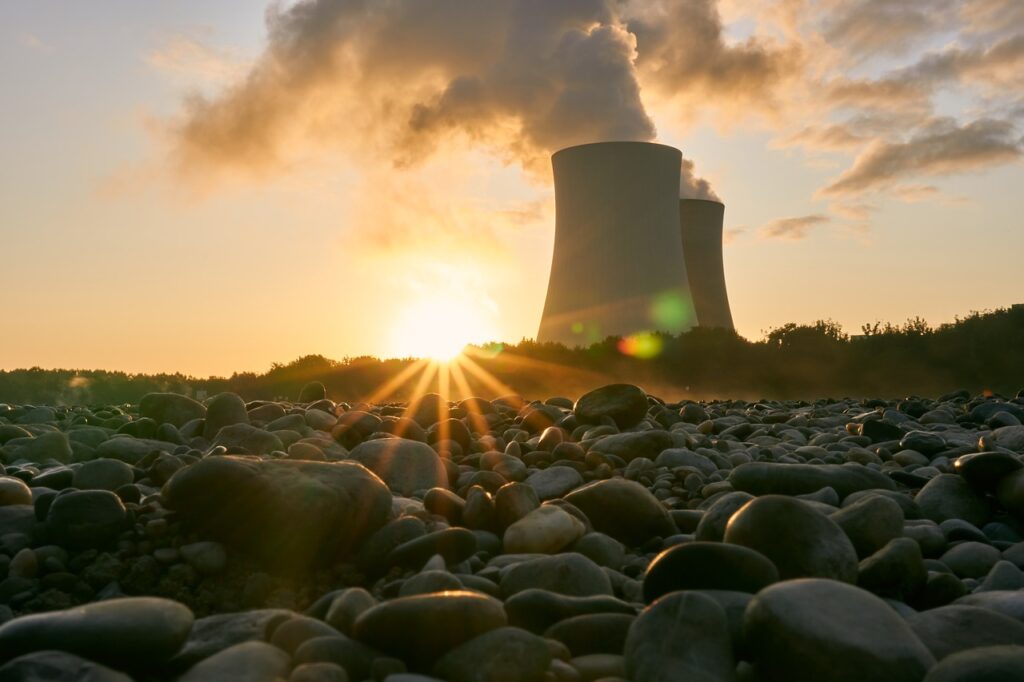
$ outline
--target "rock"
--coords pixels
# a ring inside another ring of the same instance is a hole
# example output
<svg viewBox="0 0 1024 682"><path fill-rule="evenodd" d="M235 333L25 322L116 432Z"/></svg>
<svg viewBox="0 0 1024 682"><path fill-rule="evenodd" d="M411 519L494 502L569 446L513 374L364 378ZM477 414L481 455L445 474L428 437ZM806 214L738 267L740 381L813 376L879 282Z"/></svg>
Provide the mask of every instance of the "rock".
<svg viewBox="0 0 1024 682"><path fill-rule="evenodd" d="M349 455L352 460L360 463L379 476L393 492L407 496L416 491L437 487L448 488L448 477L445 467L437 453L428 445L422 442L400 438L386 438L363 442L351 450Z"/></svg>
<svg viewBox="0 0 1024 682"><path fill-rule="evenodd" d="M957 458L953 464L954 472L958 474L976 489L984 491L993 491L1001 479L1016 471L1021 470L1024 466L1018 458L1008 453L1007 452L983 452L964 455Z"/></svg>
<svg viewBox="0 0 1024 682"><path fill-rule="evenodd" d="M584 483L584 479L576 469L566 466L558 465L534 472L525 481L525 485L532 487L541 501L562 497Z"/></svg>
<svg viewBox="0 0 1024 682"><path fill-rule="evenodd" d="M1000 560L994 565L985 578L981 585L976 588L975 592L1005 590L1018 590L1024 587L1024 572L1014 564L1005 560Z"/></svg>
<svg viewBox="0 0 1024 682"><path fill-rule="evenodd" d="M605 595L582 597L567 596L546 590L534 588L527 588L507 598L505 602L505 608L510 625L523 628L536 634L543 634L555 623L578 616L594 614L620 614L635 616L636 611L633 606L617 598Z"/></svg>
<svg viewBox="0 0 1024 682"><path fill-rule="evenodd" d="M19 454L34 462L40 463L52 460L62 463L67 463L72 460L73 452L72 447L66 434L59 432L45 432L32 439Z"/></svg>
<svg viewBox="0 0 1024 682"><path fill-rule="evenodd" d="M372 575L377 575L387 569L386 561L391 552L397 547L409 541L426 535L426 526L420 518L405 516L392 521L374 533L362 546L355 558L356 565L359 570Z"/></svg>
<svg viewBox="0 0 1024 682"><path fill-rule="evenodd" d="M375 660L380 653L362 643L341 635L334 636L316 637L308 640L302 644L296 652L292 662L298 665L313 663L332 663L340 666L346 670L354 680L370 679Z"/></svg>
<svg viewBox="0 0 1024 682"><path fill-rule="evenodd" d="M187 396L170 393L149 393L142 397L139 404L139 413L140 417L153 419L157 424L169 423L176 427L180 428L193 419L201 419L206 417L207 407Z"/></svg>
<svg viewBox="0 0 1024 682"><path fill-rule="evenodd" d="M126 463L115 459L98 459L84 462L74 471L72 482L73 486L82 490L100 490L115 491L122 486L134 483L134 473L132 467Z"/></svg>
<svg viewBox="0 0 1024 682"><path fill-rule="evenodd" d="M459 591L397 598L379 604L363 612L355 622L354 633L357 639L379 650L398 657L413 665L415 669L428 670L434 662L456 647L484 633L504 626L507 621L501 602L493 598L472 592ZM404 633L396 638L396 633Z"/></svg>
<svg viewBox="0 0 1024 682"><path fill-rule="evenodd" d="M543 638L516 627L501 627L480 635L454 648L437 661L433 669L434 675L450 682L489 682L496 679L505 682L532 682L544 678L552 658L551 651Z"/></svg>
<svg viewBox="0 0 1024 682"><path fill-rule="evenodd" d="M640 546L655 537L666 537L676 532L675 525L664 506L642 485L636 482L622 479L610 479L591 483L575 490L565 497L566 501L580 509L587 517L597 531L604 533L629 546Z"/></svg>
<svg viewBox="0 0 1024 682"><path fill-rule="evenodd" d="M927 579L927 571L924 566L920 547L917 542L909 538L896 538L878 551L860 562L858 570L858 585L880 596L891 598L906 602L915 598L925 586Z"/></svg>
<svg viewBox="0 0 1024 682"><path fill-rule="evenodd" d="M654 461L655 466L673 468L684 466L693 467L706 477L718 472L718 468L712 460L705 456L684 448L669 448L661 452Z"/></svg>
<svg viewBox="0 0 1024 682"><path fill-rule="evenodd" d="M919 681L934 663L934 658L901 617L881 599L862 589L831 580L804 579L777 583L758 593L747 608L744 625L745 643L758 679L818 682L825 680L838 682L868 680Z"/></svg>
<svg viewBox="0 0 1024 682"><path fill-rule="evenodd" d="M660 430L650 430L633 433L624 433L605 436L596 441L591 448L591 452L615 455L628 462L638 458L656 459L662 451L673 447L675 443L672 437L668 432Z"/></svg>
<svg viewBox="0 0 1024 682"><path fill-rule="evenodd" d="M50 505L46 518L47 531L55 542L63 546L73 548L103 547L113 543L124 526L126 519L126 510L119 497L107 490L90 490L60 493Z"/></svg>
<svg viewBox="0 0 1024 682"><path fill-rule="evenodd" d="M33 503L32 490L21 479L9 476L0 476L0 507L14 505L30 505Z"/></svg>
<svg viewBox="0 0 1024 682"><path fill-rule="evenodd" d="M900 506L895 502L879 495L872 495L863 498L855 503L829 515L829 518L842 528L853 544L860 559L869 556L883 547L892 540L902 535L904 518Z"/></svg>
<svg viewBox="0 0 1024 682"><path fill-rule="evenodd" d="M584 535L585 531L584 524L567 512L556 506L543 506L534 510L518 521L509 526L504 535L503 542L506 553L539 553L554 554L571 544Z"/></svg>
<svg viewBox="0 0 1024 682"><path fill-rule="evenodd" d="M759 552L775 564L782 580L803 577L829 578L850 583L856 582L857 570L857 556L853 545L840 527L827 517L815 511L805 503L792 498L775 495L767 495L751 501L734 514L726 528L724 542L745 546Z"/></svg>
<svg viewBox="0 0 1024 682"><path fill-rule="evenodd" d="M205 423L203 429L203 437L210 441L214 440L223 427L241 424L249 424L249 418L244 401L238 395L231 393L221 393L207 400Z"/></svg>
<svg viewBox="0 0 1024 682"><path fill-rule="evenodd" d="M939 523L948 519L962 519L978 527L984 526L991 514L990 504L972 488L964 479L954 474L940 474L929 481L917 494L914 499L920 508L924 517Z"/></svg>
<svg viewBox="0 0 1024 682"><path fill-rule="evenodd" d="M1019 679L1024 668L1024 646L994 646L966 650L952 655L944 659L931 669L923 682L1002 682L1010 680Z"/></svg>
<svg viewBox="0 0 1024 682"><path fill-rule="evenodd" d="M635 619L634 614L589 614L570 617L552 625L545 633L546 639L560 641L568 648L573 657L595 654L619 654L623 651L628 632Z"/></svg>
<svg viewBox="0 0 1024 682"><path fill-rule="evenodd" d="M1003 614L976 606L960 605L951 605L928 610L909 617L907 623L938 661L958 652L979 647L1003 645L1024 645L1024 623Z"/></svg>
<svg viewBox="0 0 1024 682"><path fill-rule="evenodd" d="M218 682L229 679L242 680L249 682L277 682L289 673L290 661L288 655L276 647L263 642L250 641L234 645L198 663L179 678L177 682Z"/></svg>
<svg viewBox="0 0 1024 682"><path fill-rule="evenodd" d="M214 445L226 447L237 447L244 448L249 454L264 455L285 450L285 445L277 434L257 427L247 423L241 423L224 426L219 430L213 442Z"/></svg>
<svg viewBox="0 0 1024 682"><path fill-rule="evenodd" d="M464 586L456 576L443 570L424 570L404 581L399 591L399 597L463 590Z"/></svg>
<svg viewBox="0 0 1024 682"><path fill-rule="evenodd" d="M158 440L123 436L119 435L104 442L97 447L95 452L96 458L107 458L116 459L129 464L134 465L154 451L172 452L177 446L176 444Z"/></svg>
<svg viewBox="0 0 1024 682"><path fill-rule="evenodd" d="M26 654L8 662L0 668L0 681L9 682L132 682L131 678L124 674L75 655L56 650L48 650Z"/></svg>
<svg viewBox="0 0 1024 682"><path fill-rule="evenodd" d="M759 552L743 546L711 542L693 542L672 547L660 553L649 565L643 579L643 599L649 603L670 592L681 590L724 590L754 593L779 580L779 574L774 564Z"/></svg>
<svg viewBox="0 0 1024 682"><path fill-rule="evenodd" d="M633 682L667 682L671 680L690 680L702 682L726 682L735 680L735 662L732 656L729 631L724 611L714 600L703 594L692 592L675 592L667 595L647 607L635 620L629 630L624 649L627 678Z"/></svg>
<svg viewBox="0 0 1024 682"><path fill-rule="evenodd" d="M754 496L744 492L734 491L722 495L710 506L700 519L694 534L695 539L701 541L721 541L724 536L726 527L733 514L750 501L754 499Z"/></svg>
<svg viewBox="0 0 1024 682"><path fill-rule="evenodd" d="M600 566L618 570L622 567L625 557L625 548L620 542L600 532L592 532L585 535L572 545L571 551L582 554L596 563Z"/></svg>
<svg viewBox="0 0 1024 682"><path fill-rule="evenodd" d="M359 615L377 604L377 600L368 592L364 589L359 587L351 587L343 590L332 600L324 620L338 631L348 636L352 635L355 622Z"/></svg>
<svg viewBox="0 0 1024 682"><path fill-rule="evenodd" d="M298 398L299 403L307 404L326 399L327 395L326 387L319 381L307 382L302 388Z"/></svg>
<svg viewBox="0 0 1024 682"><path fill-rule="evenodd" d="M52 649L64 651L117 667L150 667L165 662L179 650L186 640L193 623L193 614L185 605L170 600L150 597L135 597L96 602L71 609L23 616L0 626L0 658L5 660L28 653Z"/></svg>
<svg viewBox="0 0 1024 682"><path fill-rule="evenodd" d="M1008 474L999 480L995 488L995 498L1008 511L1018 516L1024 515L1024 468Z"/></svg>
<svg viewBox="0 0 1024 682"><path fill-rule="evenodd" d="M981 607L1002 613L1024 623L1024 592L1016 591L989 591L960 596L954 603Z"/></svg>
<svg viewBox="0 0 1024 682"><path fill-rule="evenodd" d="M201 575L216 575L225 569L227 561L227 555L223 545L217 542L209 541L202 541L185 545L179 547L181 558Z"/></svg>
<svg viewBox="0 0 1024 682"><path fill-rule="evenodd" d="M458 564L472 556L476 549L476 536L470 531L464 528L448 528L415 538L396 547L386 556L385 563L388 567L397 566L419 570L432 556L439 555L450 565Z"/></svg>
<svg viewBox="0 0 1024 682"><path fill-rule="evenodd" d="M1024 426L1018 425L1011 425L997 428L992 431L991 435L991 439L994 445L1009 450L1020 453L1024 453Z"/></svg>
<svg viewBox="0 0 1024 682"><path fill-rule="evenodd" d="M168 663L168 669L181 670L188 669L200 661L237 644L253 640L263 640L269 631L294 615L291 611L280 609L262 609L233 613L217 614L196 620L183 647Z"/></svg>
<svg viewBox="0 0 1024 682"><path fill-rule="evenodd" d="M503 571L500 582L502 593L507 598L528 588L536 588L571 596L613 595L613 590L608 577L602 569L589 559L578 553L566 553L553 556L533 559L514 564Z"/></svg>
<svg viewBox="0 0 1024 682"><path fill-rule="evenodd" d="M496 523L502 530L540 506L540 500L535 489L523 483L510 483L501 487L494 496L494 510Z"/></svg>
<svg viewBox="0 0 1024 682"><path fill-rule="evenodd" d="M790 496L815 492L825 487L831 487L843 498L855 492L871 489L895 490L895 483L886 475L862 465L854 464L835 465L831 464L785 464L769 462L747 462L733 469L728 478L734 489L750 493L757 496L773 494Z"/></svg>
<svg viewBox="0 0 1024 682"><path fill-rule="evenodd" d="M163 488L163 501L167 508L177 511L184 523L203 534L260 557L270 565L285 570L306 570L311 564L350 556L361 543L388 520L391 508L391 494L379 479L360 465L349 462L315 462L284 460L256 460L230 456L206 457L175 473Z"/></svg>
<svg viewBox="0 0 1024 682"><path fill-rule="evenodd" d="M986 543L976 542L962 542L949 549L939 560L947 566L960 578L983 578L1001 558L999 550Z"/></svg>
<svg viewBox="0 0 1024 682"><path fill-rule="evenodd" d="M305 642L318 637L336 637L341 634L323 621L303 615L297 615L279 624L274 630L270 639L271 644L293 656Z"/></svg>
<svg viewBox="0 0 1024 682"><path fill-rule="evenodd" d="M573 407L573 413L581 424L600 424L604 418L611 418L620 429L630 428L640 422L646 416L648 405L646 393L638 387L630 384L612 384L590 391L579 398Z"/></svg>
<svg viewBox="0 0 1024 682"><path fill-rule="evenodd" d="M945 440L937 433L918 430L908 432L900 441L898 446L902 449L907 449L915 451L927 456L935 455L946 449L947 445Z"/></svg>
<svg viewBox="0 0 1024 682"><path fill-rule="evenodd" d="M288 682L349 682L349 676L344 668L334 663L324 662L318 663L308 663L302 664L293 669L288 679Z"/></svg>

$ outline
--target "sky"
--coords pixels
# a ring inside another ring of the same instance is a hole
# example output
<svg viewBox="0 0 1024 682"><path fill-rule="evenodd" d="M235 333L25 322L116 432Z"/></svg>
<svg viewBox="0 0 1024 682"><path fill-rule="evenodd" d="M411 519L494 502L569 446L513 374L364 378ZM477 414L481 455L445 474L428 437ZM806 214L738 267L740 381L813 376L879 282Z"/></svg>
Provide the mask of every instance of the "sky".
<svg viewBox="0 0 1024 682"><path fill-rule="evenodd" d="M457 0L307 0L266 5L250 0L106 0L101 3L5 0L0 7L0 287L5 292L0 333L0 370L31 366L226 375L318 353L332 358L415 354L432 335L455 329L469 341L515 341L536 335L549 272L554 225L549 153L570 144L615 139L658 141L679 147L692 167L680 190L691 196L718 196L726 205L725 273L736 330L751 340L784 323L833 319L853 334L865 323L923 317L932 324L1024 301L1024 4L1018 0L494 0L472 4Z"/></svg>

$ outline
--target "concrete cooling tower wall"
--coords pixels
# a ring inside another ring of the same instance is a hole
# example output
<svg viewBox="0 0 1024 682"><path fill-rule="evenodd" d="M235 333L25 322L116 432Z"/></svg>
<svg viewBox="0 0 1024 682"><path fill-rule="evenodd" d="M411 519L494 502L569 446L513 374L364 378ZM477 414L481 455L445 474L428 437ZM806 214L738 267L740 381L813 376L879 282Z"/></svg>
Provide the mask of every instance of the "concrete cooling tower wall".
<svg viewBox="0 0 1024 682"><path fill-rule="evenodd" d="M569 147L552 156L556 205L556 229L550 282L537 340L559 342L569 346L585 346L611 335L627 336L642 331L683 332L698 323L690 293L679 227L679 189L681 152L669 146L642 142L606 142Z"/></svg>
<svg viewBox="0 0 1024 682"><path fill-rule="evenodd" d="M734 328L727 293L724 272L722 244L724 205L718 202L698 199L681 199L679 203L680 224L686 271L688 275L691 293L701 327Z"/></svg>

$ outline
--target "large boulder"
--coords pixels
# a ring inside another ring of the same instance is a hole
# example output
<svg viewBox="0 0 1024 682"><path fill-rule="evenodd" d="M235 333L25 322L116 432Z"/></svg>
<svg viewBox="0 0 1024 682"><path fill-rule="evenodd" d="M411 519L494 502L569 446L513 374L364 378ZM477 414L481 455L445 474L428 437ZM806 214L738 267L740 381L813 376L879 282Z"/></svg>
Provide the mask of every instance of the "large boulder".
<svg viewBox="0 0 1024 682"><path fill-rule="evenodd" d="M192 398L182 395L170 393L149 393L142 398L139 404L139 413L141 417L153 419L158 424L168 423L180 428L186 423L194 419L205 418L208 409L202 404Z"/></svg>
<svg viewBox="0 0 1024 682"><path fill-rule="evenodd" d="M249 419L245 403L238 395L231 393L221 393L208 400L203 435L206 439L212 441L223 427L238 424L249 424Z"/></svg>
<svg viewBox="0 0 1024 682"><path fill-rule="evenodd" d="M360 464L349 462L320 462L289 460L266 460L229 456L207 457L176 472L163 488L164 505L178 513L185 524L204 535L216 538L259 557L281 570L306 568L311 563L334 560L349 556L371 534L386 523L391 513L391 496L383 482Z"/></svg>
<svg viewBox="0 0 1024 682"><path fill-rule="evenodd" d="M62 546L77 549L103 547L113 544L125 524L127 512L120 498L112 492L105 490L72 490L58 495L49 507L46 518L47 532L54 541Z"/></svg>
<svg viewBox="0 0 1024 682"><path fill-rule="evenodd" d="M349 454L350 459L361 464L381 478L394 493L407 496L416 491L437 487L448 488L448 477L446 469L437 452L425 443L401 438L384 438L364 442L353 448Z"/></svg>

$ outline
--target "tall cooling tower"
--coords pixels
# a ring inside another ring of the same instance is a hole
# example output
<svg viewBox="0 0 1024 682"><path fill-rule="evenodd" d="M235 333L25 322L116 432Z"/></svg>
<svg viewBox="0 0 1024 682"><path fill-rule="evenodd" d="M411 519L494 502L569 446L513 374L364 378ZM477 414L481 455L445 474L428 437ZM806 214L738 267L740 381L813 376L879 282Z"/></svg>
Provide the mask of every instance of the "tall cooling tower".
<svg viewBox="0 0 1024 682"><path fill-rule="evenodd" d="M734 328L725 282L722 249L724 205L716 201L693 199L680 199L679 204L680 224L683 248L691 293L701 327Z"/></svg>
<svg viewBox="0 0 1024 682"><path fill-rule="evenodd" d="M679 235L679 189L681 152L671 147L645 142L604 142L570 147L556 152L552 157L556 204L556 230L549 286L537 340L559 342L568 346L587 345L611 335L627 336L642 331L682 332L698 323L688 285L682 242Z"/></svg>

